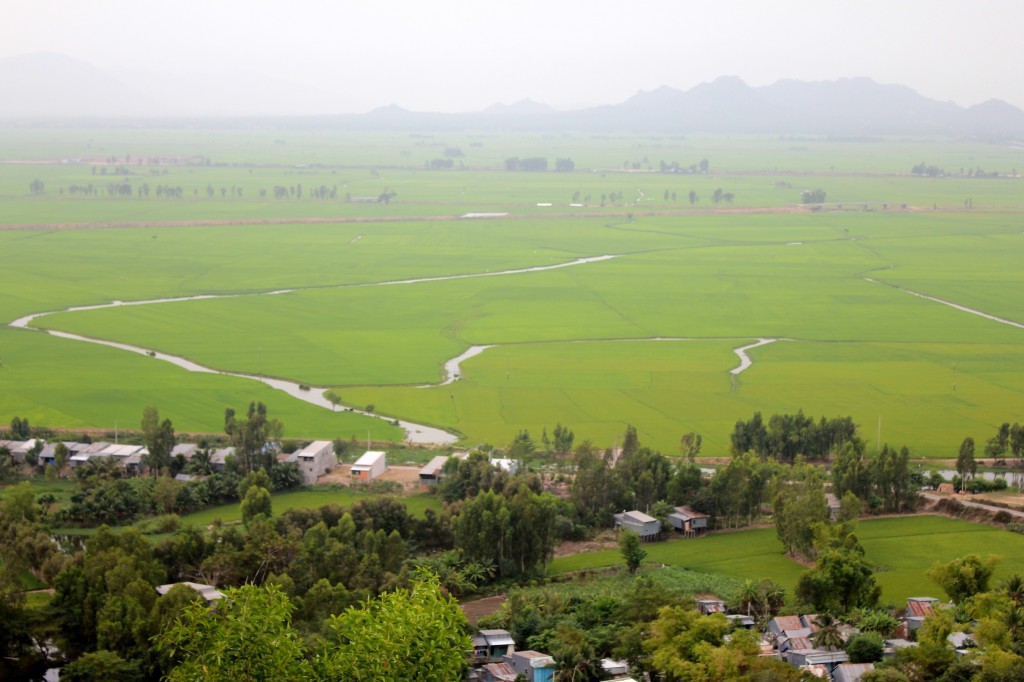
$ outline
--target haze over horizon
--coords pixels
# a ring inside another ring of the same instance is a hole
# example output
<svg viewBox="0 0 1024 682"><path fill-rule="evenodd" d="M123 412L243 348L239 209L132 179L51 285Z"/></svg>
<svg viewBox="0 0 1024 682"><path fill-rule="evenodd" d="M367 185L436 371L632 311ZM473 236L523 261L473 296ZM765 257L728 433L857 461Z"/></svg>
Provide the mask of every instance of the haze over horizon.
<svg viewBox="0 0 1024 682"><path fill-rule="evenodd" d="M427 3L397 1L385 6L320 0L179 1L173 9L125 0L41 0L9 6L0 32L0 59L41 52L63 54L92 64L150 96L175 99L185 92L200 93L192 108L205 113L301 114L354 113L392 104L415 111L478 111L494 103L532 99L562 110L622 102L638 91L667 86L683 90L731 74L756 87L787 79L811 81L858 77L907 86L927 97L968 106L997 98L1024 109L1024 80L1012 78L1011 68L1019 59L1017 27L1024 24L1024 2L993 0L984 4L912 0L896 3L869 0L853 3L826 0L812 5L794 0L769 3L739 1L679 3L661 0L636 3L524 0L516 4L445 0Z"/></svg>

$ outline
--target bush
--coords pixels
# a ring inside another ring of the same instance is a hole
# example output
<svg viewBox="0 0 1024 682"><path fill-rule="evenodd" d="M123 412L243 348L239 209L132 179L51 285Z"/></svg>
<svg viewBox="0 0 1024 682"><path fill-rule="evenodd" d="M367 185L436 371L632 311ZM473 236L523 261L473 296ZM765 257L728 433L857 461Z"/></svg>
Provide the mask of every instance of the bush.
<svg viewBox="0 0 1024 682"><path fill-rule="evenodd" d="M945 498L936 503L936 509L954 516L963 516L966 510L965 506L955 499Z"/></svg>
<svg viewBox="0 0 1024 682"><path fill-rule="evenodd" d="M884 644L881 636L876 633L869 632L857 635L853 637L847 642L845 650L849 657L851 663L872 663L882 661Z"/></svg>
<svg viewBox="0 0 1024 682"><path fill-rule="evenodd" d="M1014 517L1008 512L1004 510L996 513L993 518L993 522L1004 524L1008 524L1012 521Z"/></svg>
<svg viewBox="0 0 1024 682"><path fill-rule="evenodd" d="M166 514L140 521L136 525L143 534L151 535L177 532L181 527L181 520L179 516L175 514Z"/></svg>

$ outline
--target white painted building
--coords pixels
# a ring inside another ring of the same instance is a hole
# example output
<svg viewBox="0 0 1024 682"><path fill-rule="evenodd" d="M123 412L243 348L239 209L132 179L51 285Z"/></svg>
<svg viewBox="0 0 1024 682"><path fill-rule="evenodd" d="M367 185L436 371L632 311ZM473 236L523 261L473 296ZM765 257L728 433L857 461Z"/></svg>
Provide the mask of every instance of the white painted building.
<svg viewBox="0 0 1024 682"><path fill-rule="evenodd" d="M375 479L385 472L387 468L386 461L386 453L382 451L367 451L352 465L351 472L351 479L353 483L360 482L366 483Z"/></svg>
<svg viewBox="0 0 1024 682"><path fill-rule="evenodd" d="M295 453L288 459L297 464L305 486L315 484L318 478L333 469L337 464L332 441L315 441Z"/></svg>

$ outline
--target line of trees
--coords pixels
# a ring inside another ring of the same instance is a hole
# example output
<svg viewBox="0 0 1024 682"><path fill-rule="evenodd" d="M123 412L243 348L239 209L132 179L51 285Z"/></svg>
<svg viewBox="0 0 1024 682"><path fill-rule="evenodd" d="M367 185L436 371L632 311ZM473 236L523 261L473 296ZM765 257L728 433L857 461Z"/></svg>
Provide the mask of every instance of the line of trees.
<svg viewBox="0 0 1024 682"><path fill-rule="evenodd" d="M766 425L760 412L756 412L750 420L741 420L737 422L730 437L731 449L734 454L752 452L762 458L770 458L782 462L793 462L799 454L810 460L826 460L846 443L857 440L857 427L850 417L827 418L823 416L816 422L801 410L794 414L772 414Z"/></svg>
<svg viewBox="0 0 1024 682"><path fill-rule="evenodd" d="M801 193L801 204L820 204L826 202L826 194L825 190L818 188L820 189L808 190L803 190Z"/></svg>
<svg viewBox="0 0 1024 682"><path fill-rule="evenodd" d="M503 168L507 171L542 172L548 170L548 160L543 157L530 157L526 158L510 157L505 159Z"/></svg>

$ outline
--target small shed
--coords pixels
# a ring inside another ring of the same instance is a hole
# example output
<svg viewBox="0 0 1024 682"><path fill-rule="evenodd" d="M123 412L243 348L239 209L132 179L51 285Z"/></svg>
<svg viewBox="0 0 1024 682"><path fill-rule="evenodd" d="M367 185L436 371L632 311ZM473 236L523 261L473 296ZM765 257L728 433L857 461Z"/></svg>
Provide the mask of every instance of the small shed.
<svg viewBox="0 0 1024 682"><path fill-rule="evenodd" d="M812 649L794 649L787 652L786 657L787 661L791 664L798 667L806 665L826 665L830 670L834 670L839 664L848 662L849 658L846 652L841 650L835 651L825 651L821 649L816 648Z"/></svg>
<svg viewBox="0 0 1024 682"><path fill-rule="evenodd" d="M476 662L501 662L504 657L514 652L514 641L507 630L498 629L480 630L477 635L472 636L473 650L472 659Z"/></svg>
<svg viewBox="0 0 1024 682"><path fill-rule="evenodd" d="M714 613L725 613L726 607L724 601L717 599L700 599L696 601L698 609L702 615L710 615Z"/></svg>
<svg viewBox="0 0 1024 682"><path fill-rule="evenodd" d="M553 657L545 653L529 650L524 651L517 651L505 656L504 660L512 669L516 675L521 674L526 677L527 682L552 682L556 666Z"/></svg>
<svg viewBox="0 0 1024 682"><path fill-rule="evenodd" d="M211 455L210 460L211 467L214 471L219 472L225 471L227 462L227 457L232 456L233 458L235 450L232 446L215 450Z"/></svg>
<svg viewBox="0 0 1024 682"><path fill-rule="evenodd" d="M191 460L198 449L197 444L191 443L181 443L176 445L175 445L171 452L171 457L174 458L180 456L187 460Z"/></svg>
<svg viewBox="0 0 1024 682"><path fill-rule="evenodd" d="M687 536L693 536L700 533L706 532L708 528L708 516L704 514L694 511L688 507L684 506L675 507L673 512L669 513L667 519L674 528Z"/></svg>
<svg viewBox="0 0 1024 682"><path fill-rule="evenodd" d="M419 472L419 482L422 487L431 487L440 482L443 472L443 467L450 457L442 455L438 455L431 459Z"/></svg>
<svg viewBox="0 0 1024 682"><path fill-rule="evenodd" d="M368 482L377 478L385 472L387 468L386 461L386 453L382 451L367 451L351 466L351 479L353 483L358 482Z"/></svg>
<svg viewBox="0 0 1024 682"><path fill-rule="evenodd" d="M490 463L496 468L507 473L511 476L513 476L517 473L519 465L519 461L508 458L491 458Z"/></svg>
<svg viewBox="0 0 1024 682"><path fill-rule="evenodd" d="M756 624L754 620L751 616L740 614L731 614L725 616L732 624L735 628L751 630L755 628Z"/></svg>
<svg viewBox="0 0 1024 682"><path fill-rule="evenodd" d="M660 536L661 532L661 522L657 519L637 510L627 511L614 515L616 527L624 528L632 531L638 534L642 540L647 541L657 540Z"/></svg>
<svg viewBox="0 0 1024 682"><path fill-rule="evenodd" d="M912 597L907 599L906 622L908 632L912 632L922 627L926 618L933 613L935 607L938 603L937 599L929 597Z"/></svg>
<svg viewBox="0 0 1024 682"><path fill-rule="evenodd" d="M491 663L483 665L480 671L480 680L483 682L515 682L517 675L510 665L501 661L500 663Z"/></svg>

